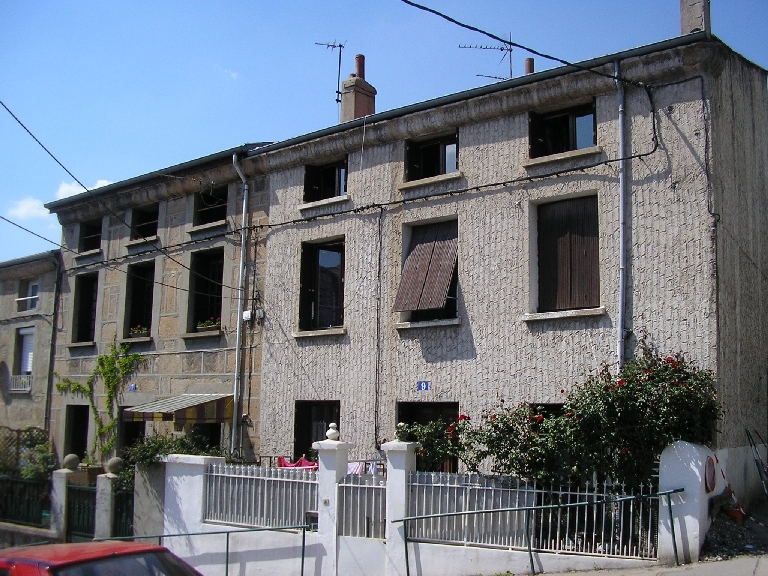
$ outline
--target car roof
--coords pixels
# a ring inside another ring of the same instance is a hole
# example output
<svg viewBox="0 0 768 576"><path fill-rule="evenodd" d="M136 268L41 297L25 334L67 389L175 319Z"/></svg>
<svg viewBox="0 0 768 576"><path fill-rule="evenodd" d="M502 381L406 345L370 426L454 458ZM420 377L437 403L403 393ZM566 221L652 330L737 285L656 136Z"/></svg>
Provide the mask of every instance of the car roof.
<svg viewBox="0 0 768 576"><path fill-rule="evenodd" d="M127 541L101 541L93 542L42 545L10 548L0 550L0 560L40 564L53 567L76 563L93 559L150 552L166 551L164 547L153 544Z"/></svg>

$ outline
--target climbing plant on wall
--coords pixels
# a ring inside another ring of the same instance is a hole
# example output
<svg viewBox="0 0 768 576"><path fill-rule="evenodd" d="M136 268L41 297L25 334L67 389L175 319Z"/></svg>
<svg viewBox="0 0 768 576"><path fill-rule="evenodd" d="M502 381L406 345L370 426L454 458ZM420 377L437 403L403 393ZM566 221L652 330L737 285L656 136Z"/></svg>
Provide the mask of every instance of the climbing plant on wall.
<svg viewBox="0 0 768 576"><path fill-rule="evenodd" d="M113 448L117 438L118 407L117 403L118 397L124 386L127 379L145 360L140 354L134 353L128 354L129 344L118 345L113 340L108 353L97 356L95 368L84 384L75 381L64 376L56 383L56 387L59 392L79 393L84 395L88 400L96 427L96 434L95 445L90 455L95 461L95 455L97 451L102 458L109 454ZM99 380L103 383L105 398L105 407L103 412L99 410L96 400L96 384Z"/></svg>

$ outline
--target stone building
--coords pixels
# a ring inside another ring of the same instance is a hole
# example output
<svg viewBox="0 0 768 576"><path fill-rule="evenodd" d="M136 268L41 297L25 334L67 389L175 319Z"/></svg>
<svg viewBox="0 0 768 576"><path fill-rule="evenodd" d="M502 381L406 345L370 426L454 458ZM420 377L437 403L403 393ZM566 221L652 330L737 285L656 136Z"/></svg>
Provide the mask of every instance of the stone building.
<svg viewBox="0 0 768 576"><path fill-rule="evenodd" d="M359 459L373 456L401 420L417 421L466 413L473 417L502 400L554 405L590 372L633 356L641 336L661 351L678 352L716 373L724 414L716 442L722 450L742 446L744 426L764 431L768 425L767 282L768 130L766 73L703 30L678 38L360 118L347 116L340 125L249 152L243 163L264 176L270 202L264 301L265 312L260 415L262 452L301 455L333 420ZM344 98L372 98L376 91L355 92L364 69L345 84Z"/></svg>
<svg viewBox="0 0 768 576"><path fill-rule="evenodd" d="M211 444L244 449L247 455L259 450L257 434L261 330L257 319L239 322L240 315L252 313L264 258L263 243L254 242L250 228L241 233L242 213L246 207L246 227L260 225L266 216L267 196L257 180L240 179L232 159L259 145L252 143L47 204L63 226L63 271L54 363L56 374L84 383L93 370L98 356L109 353L111 344L129 344L129 351L141 354L145 360L118 399L119 409L118 446L129 444L149 432L195 431L206 436ZM51 404L52 435L60 454L75 453L82 456L93 450L95 430L85 395L55 392ZM95 388L98 408L103 411L107 397L100 381ZM241 239L247 249L241 276ZM243 201L243 181L249 184L246 206ZM239 299L241 277L245 298Z"/></svg>
<svg viewBox="0 0 768 576"><path fill-rule="evenodd" d="M48 401L52 382L51 367L51 343L54 332L58 286L57 279L61 264L59 251L50 251L0 263L0 384L2 392L2 407L0 411L0 425L15 429L22 429L31 426L48 430Z"/></svg>

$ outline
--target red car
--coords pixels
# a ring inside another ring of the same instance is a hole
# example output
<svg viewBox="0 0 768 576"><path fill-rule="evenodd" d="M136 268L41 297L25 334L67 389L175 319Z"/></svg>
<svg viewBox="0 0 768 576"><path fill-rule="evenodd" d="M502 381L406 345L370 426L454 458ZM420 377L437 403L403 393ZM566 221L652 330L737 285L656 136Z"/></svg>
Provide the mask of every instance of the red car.
<svg viewBox="0 0 768 576"><path fill-rule="evenodd" d="M175 556L164 547L147 543L124 541L103 541L69 544L54 544L11 548L0 550L0 576L159 576L202 576L199 572Z"/></svg>

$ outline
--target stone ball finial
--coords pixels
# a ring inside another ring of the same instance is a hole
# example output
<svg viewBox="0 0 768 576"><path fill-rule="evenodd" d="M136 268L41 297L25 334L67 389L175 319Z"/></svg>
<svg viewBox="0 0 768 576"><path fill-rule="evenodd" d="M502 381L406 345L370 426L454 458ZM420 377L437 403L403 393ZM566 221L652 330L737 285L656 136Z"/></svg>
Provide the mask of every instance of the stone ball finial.
<svg viewBox="0 0 768 576"><path fill-rule="evenodd" d="M108 472L114 474L118 474L124 469L125 465L124 460L119 457L112 457L107 463L106 467Z"/></svg>
<svg viewBox="0 0 768 576"><path fill-rule="evenodd" d="M326 434L327 439L335 441L338 441L340 436L337 425L336 423L330 423L329 428Z"/></svg>
<svg viewBox="0 0 768 576"><path fill-rule="evenodd" d="M66 469L73 470L71 471L77 470L80 463L80 458L75 454L69 454L64 457L62 464L62 467Z"/></svg>

